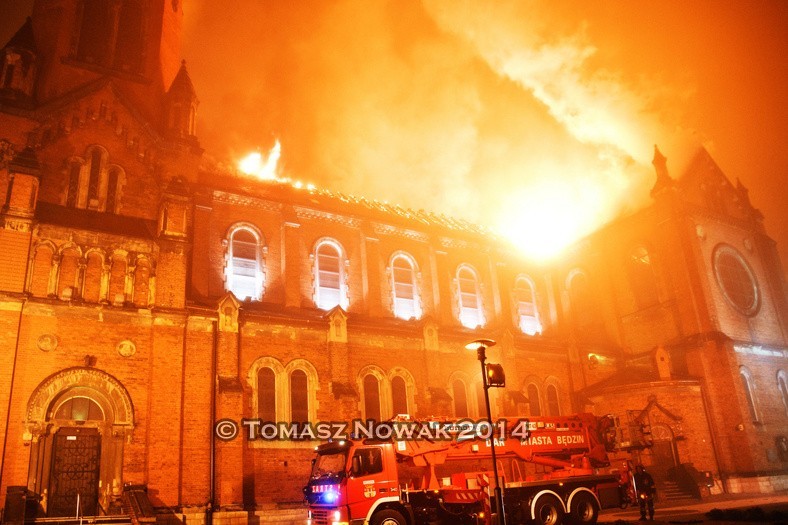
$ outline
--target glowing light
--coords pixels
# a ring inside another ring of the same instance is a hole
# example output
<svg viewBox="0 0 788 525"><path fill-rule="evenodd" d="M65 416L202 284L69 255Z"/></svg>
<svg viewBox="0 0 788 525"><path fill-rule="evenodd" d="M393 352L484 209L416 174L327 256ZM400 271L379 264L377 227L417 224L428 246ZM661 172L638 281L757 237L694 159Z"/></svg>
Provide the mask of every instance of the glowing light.
<svg viewBox="0 0 788 525"><path fill-rule="evenodd" d="M273 180L277 178L277 172L278 162L281 155L281 143L277 140L264 159L260 152L251 153L239 162L238 167L241 172L252 175L264 180Z"/></svg>
<svg viewBox="0 0 788 525"><path fill-rule="evenodd" d="M525 255L530 258L545 261L554 258L570 245L589 233L603 221L609 199L600 188L591 185L571 184L566 181L545 178L546 180L512 193L501 203L496 230L509 239Z"/></svg>

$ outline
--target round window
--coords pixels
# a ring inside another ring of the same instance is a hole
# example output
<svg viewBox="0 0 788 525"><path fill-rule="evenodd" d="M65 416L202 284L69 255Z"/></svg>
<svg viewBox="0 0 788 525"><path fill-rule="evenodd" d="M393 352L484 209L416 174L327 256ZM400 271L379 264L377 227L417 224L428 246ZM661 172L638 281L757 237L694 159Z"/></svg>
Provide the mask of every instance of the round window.
<svg viewBox="0 0 788 525"><path fill-rule="evenodd" d="M757 311L759 304L759 298L757 282L751 269L739 252L729 245L721 245L714 253L714 269L717 281L726 299L737 309L746 315L752 315Z"/></svg>

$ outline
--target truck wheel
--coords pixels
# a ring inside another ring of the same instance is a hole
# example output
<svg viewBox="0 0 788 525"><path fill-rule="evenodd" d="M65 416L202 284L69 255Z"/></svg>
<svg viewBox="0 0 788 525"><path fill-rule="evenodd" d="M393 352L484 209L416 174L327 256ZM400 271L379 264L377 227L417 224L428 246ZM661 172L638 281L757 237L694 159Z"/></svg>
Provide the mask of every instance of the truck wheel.
<svg viewBox="0 0 788 525"><path fill-rule="evenodd" d="M371 525L407 525L407 522L402 514L395 510L389 509L385 509L374 514L370 522Z"/></svg>
<svg viewBox="0 0 788 525"><path fill-rule="evenodd" d="M537 500L534 510L536 523L540 525L557 525L562 522L564 514L562 504L558 499L550 495L544 495Z"/></svg>
<svg viewBox="0 0 788 525"><path fill-rule="evenodd" d="M599 515L599 507L597 502L591 494L580 492L572 500L569 514L567 517L569 522L574 525L591 525L596 523Z"/></svg>

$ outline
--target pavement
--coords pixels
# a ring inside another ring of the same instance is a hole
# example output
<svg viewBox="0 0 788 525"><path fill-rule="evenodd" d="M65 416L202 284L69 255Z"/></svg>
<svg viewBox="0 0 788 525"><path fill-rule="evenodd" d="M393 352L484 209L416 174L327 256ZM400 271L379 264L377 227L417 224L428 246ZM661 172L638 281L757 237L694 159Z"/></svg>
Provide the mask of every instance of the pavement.
<svg viewBox="0 0 788 525"><path fill-rule="evenodd" d="M788 492L767 494L746 494L710 496L702 500L684 500L673 502L655 502L655 521L638 522L640 515L638 506L625 509L608 509L601 512L599 518L599 523L614 523L621 522L655 524L686 524L693 523L720 524L737 523L741 525L756 523L787 523L788 521L776 522L772 521L760 522L736 522L728 520L715 520L708 518L705 514L713 509L747 509L755 507L759 507L769 512L780 510L788 517Z"/></svg>

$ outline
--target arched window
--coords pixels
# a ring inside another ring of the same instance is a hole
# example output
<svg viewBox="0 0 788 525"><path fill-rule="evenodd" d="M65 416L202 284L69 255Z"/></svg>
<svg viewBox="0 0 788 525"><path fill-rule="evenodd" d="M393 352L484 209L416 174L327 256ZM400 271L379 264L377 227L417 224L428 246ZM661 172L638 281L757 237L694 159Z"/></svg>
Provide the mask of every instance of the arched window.
<svg viewBox="0 0 788 525"><path fill-rule="evenodd" d="M551 384L546 387L547 401L548 415L553 416L560 416L560 411L559 400L557 387Z"/></svg>
<svg viewBox="0 0 788 525"><path fill-rule="evenodd" d="M598 315L595 308L590 286L587 276L582 271L573 271L569 276L567 285L569 293L572 317L577 325L581 327L586 327L594 323Z"/></svg>
<svg viewBox="0 0 788 525"><path fill-rule="evenodd" d="M145 308L148 307L149 301L149 284L151 271L150 264L146 259L139 259L136 264L134 275L133 300L134 305L141 308Z"/></svg>
<svg viewBox="0 0 788 525"><path fill-rule="evenodd" d="M784 408L786 415L788 415L788 374L783 370L779 370L777 376L777 384L780 395Z"/></svg>
<svg viewBox="0 0 788 525"><path fill-rule="evenodd" d="M98 303L101 299L100 295L103 270L103 257L100 252L92 251L87 256L83 288L83 299L88 302Z"/></svg>
<svg viewBox="0 0 788 525"><path fill-rule="evenodd" d="M269 367L261 367L257 372L257 413L259 418L264 421L274 422L277 420L276 405L276 376L274 370Z"/></svg>
<svg viewBox="0 0 788 525"><path fill-rule="evenodd" d="M317 392L319 388L319 381L316 370L311 363L303 359L292 359L285 368L278 359L271 357L259 357L252 364L247 374L247 381L253 392L252 403L252 412L265 421L275 422L280 421L290 421L298 423L306 423L315 421L317 416Z"/></svg>
<svg viewBox="0 0 788 525"><path fill-rule="evenodd" d="M113 25L110 15L110 3L103 0L84 0L81 25L77 50L77 58L86 62L98 64L106 64L107 53L109 52Z"/></svg>
<svg viewBox="0 0 788 525"><path fill-rule="evenodd" d="M527 386L527 394L529 405L529 416L541 416L541 411L540 396L538 388L535 384L532 383Z"/></svg>
<svg viewBox="0 0 788 525"><path fill-rule="evenodd" d="M410 319L414 318L418 319L421 315L421 311L416 279L416 268L414 260L408 255L404 254L396 254L391 261L391 281L393 300L393 308L395 316L403 319Z"/></svg>
<svg viewBox="0 0 788 525"><path fill-rule="evenodd" d="M142 43L142 10L138 2L126 0L120 9L116 40L116 47L113 68L132 73L140 72L143 54Z"/></svg>
<svg viewBox="0 0 788 525"><path fill-rule="evenodd" d="M87 207L93 209L98 206L99 189L101 180L102 156L101 152L98 148L94 148L91 153L90 160L88 188L88 200Z"/></svg>
<svg viewBox="0 0 788 525"><path fill-rule="evenodd" d="M379 379L373 374L369 373L364 376L363 380L364 402L364 415L365 419L369 419L377 421L381 421L381 408L380 385Z"/></svg>
<svg viewBox="0 0 788 525"><path fill-rule="evenodd" d="M458 418L465 418L469 417L466 386L464 382L460 379L456 379L452 382L452 386L454 405L454 415Z"/></svg>
<svg viewBox="0 0 788 525"><path fill-rule="evenodd" d="M76 299L78 294L76 292L79 288L77 287L79 276L79 254L77 250L72 248L67 248L61 253L61 257L59 274L57 292L58 297L64 299Z"/></svg>
<svg viewBox="0 0 788 525"><path fill-rule="evenodd" d="M308 379L307 375L302 369L294 369L290 375L290 391L291 413L291 421L299 423L309 423L309 408Z"/></svg>
<svg viewBox="0 0 788 525"><path fill-rule="evenodd" d="M626 269L631 289L637 305L639 309L647 308L656 304L659 302L658 294L653 266L650 254L645 247L639 246L632 251L628 256Z"/></svg>
<svg viewBox="0 0 788 525"><path fill-rule="evenodd" d="M127 263L127 256L121 253L117 253L112 256L110 271L109 288L109 294L108 298L111 304L118 305L122 305L126 300L126 296L125 289L126 285Z"/></svg>
<svg viewBox="0 0 788 525"><path fill-rule="evenodd" d="M404 378L395 375L391 380L392 402L394 415L409 414L408 403L407 386Z"/></svg>
<svg viewBox="0 0 788 525"><path fill-rule="evenodd" d="M69 207L77 207L79 199L80 176L82 164L76 161L71 161L69 165L69 175L67 192L66 205Z"/></svg>
<svg viewBox="0 0 788 525"><path fill-rule="evenodd" d="M120 174L117 168L113 168L108 172L107 190L105 211L109 213L116 213L117 198L118 186Z"/></svg>
<svg viewBox="0 0 788 525"><path fill-rule="evenodd" d="M30 292L33 296L40 297L46 297L49 293L50 276L52 272L52 264L54 252L53 248L48 244L38 244L35 250L35 253L30 284Z"/></svg>
<svg viewBox="0 0 788 525"><path fill-rule="evenodd" d="M333 241L326 240L318 243L315 252L315 303L319 309L329 310L338 305L347 308L347 295L345 286L342 251L339 245Z"/></svg>
<svg viewBox="0 0 788 525"><path fill-rule="evenodd" d="M228 252L226 272L226 288L234 294L241 301L248 299L259 300L262 295L264 278L261 261L261 248L260 244L261 235L249 226L238 226L230 231L228 242Z"/></svg>
<svg viewBox="0 0 788 525"><path fill-rule="evenodd" d="M533 282L526 276L519 276L515 282L514 294L516 303L516 308L517 322L518 326L523 333L530 335L541 333L542 329L539 318Z"/></svg>
<svg viewBox="0 0 788 525"><path fill-rule="evenodd" d="M469 266L463 265L458 268L457 273L458 304L459 308L459 319L462 325L469 328L475 328L484 325L485 321L482 309L482 305L480 288L476 272Z"/></svg>
<svg viewBox="0 0 788 525"><path fill-rule="evenodd" d="M67 399L60 404L56 409L54 419L59 420L65 420L81 422L90 421L102 421L105 419L103 411L97 403L88 397L75 396Z"/></svg>
<svg viewBox="0 0 788 525"><path fill-rule="evenodd" d="M745 366L740 366L740 375L745 396L748 406L749 413L753 422L757 422L759 418L754 391L753 379L749 370Z"/></svg>

